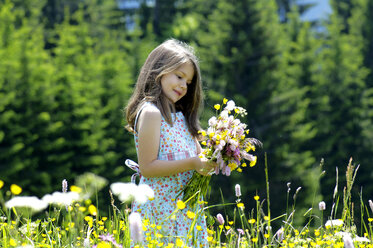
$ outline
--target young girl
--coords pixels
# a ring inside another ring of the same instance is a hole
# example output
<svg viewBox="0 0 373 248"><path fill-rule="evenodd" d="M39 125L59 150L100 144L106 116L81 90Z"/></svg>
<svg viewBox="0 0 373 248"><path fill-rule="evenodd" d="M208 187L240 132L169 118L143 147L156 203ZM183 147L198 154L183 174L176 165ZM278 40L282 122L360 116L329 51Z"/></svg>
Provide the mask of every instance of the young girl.
<svg viewBox="0 0 373 248"><path fill-rule="evenodd" d="M132 96L126 108L127 128L134 133L140 173L140 184L148 184L155 191L155 199L142 205L133 204L133 211L138 211L144 220L148 220L150 224L154 223L158 227L147 227L150 234L145 235L147 244L154 237L154 233L162 234L164 244L175 243L177 237L183 241L185 245L196 247L207 247L207 228L201 204L195 209L190 209L188 205L183 209L172 215L177 206L177 201L182 199L183 195L179 194L192 176L194 170L203 175L208 175L214 168L216 164L204 158L200 158L201 148L197 140L200 127L198 118L202 99L202 89L199 65L191 47L179 41L172 39L166 41L157 47L150 53L141 70ZM189 230L195 218L197 217L193 230ZM192 213L197 214L194 218Z"/></svg>

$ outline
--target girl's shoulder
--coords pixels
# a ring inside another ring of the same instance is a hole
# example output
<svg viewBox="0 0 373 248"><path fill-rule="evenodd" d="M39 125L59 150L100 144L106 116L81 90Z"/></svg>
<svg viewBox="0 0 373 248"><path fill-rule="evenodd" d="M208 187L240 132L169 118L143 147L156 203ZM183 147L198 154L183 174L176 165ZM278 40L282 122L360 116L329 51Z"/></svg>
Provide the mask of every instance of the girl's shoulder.
<svg viewBox="0 0 373 248"><path fill-rule="evenodd" d="M160 110L154 104L146 102L140 109L138 113L138 115L136 119L136 123L141 123L150 124L160 123L162 118L162 115ZM137 131L137 126L136 129Z"/></svg>

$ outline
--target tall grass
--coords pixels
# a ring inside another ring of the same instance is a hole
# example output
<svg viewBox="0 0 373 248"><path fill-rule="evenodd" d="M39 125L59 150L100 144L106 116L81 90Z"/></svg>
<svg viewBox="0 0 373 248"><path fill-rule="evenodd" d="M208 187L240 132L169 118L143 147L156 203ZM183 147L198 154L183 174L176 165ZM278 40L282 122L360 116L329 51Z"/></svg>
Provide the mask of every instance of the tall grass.
<svg viewBox="0 0 373 248"><path fill-rule="evenodd" d="M294 226L293 218L296 207L295 202L299 189L294 196L291 205L289 192L285 199L289 210L279 216L271 216L268 170L265 165L267 199L262 199L258 196L252 196L255 200L255 206L251 207L244 205L236 188L237 201L211 206L205 206L205 212L222 205L226 208L233 208L232 215L213 217L215 221L208 226L208 240L210 247L372 247L372 219L373 202L369 200L366 204L360 192L358 203L352 202L352 189L358 170L359 166L354 166L351 159L347 165L346 176L346 184L341 195L338 191L338 175L336 182L336 189L333 193L333 202L327 203L322 202L312 204L319 207L318 211L312 206L304 214L307 218L304 226L298 227ZM0 247L16 247L131 247L131 231L136 231L128 219L131 214L129 206L121 203L117 204L114 196L109 192L111 199L110 213L104 217L90 199L79 199L68 205L60 205L52 204L44 211L37 213L30 207L25 207L26 203L21 207L6 207L10 200L19 198L20 190L16 191L0 181ZM137 232L136 240L140 240L134 247L188 247L192 247L193 237L176 237L166 238L161 234L162 227L143 219ZM360 204L360 217L356 217L354 212L355 204ZM325 205L330 204L332 210L328 215L325 211ZM200 213L188 214L189 218L195 218ZM273 226L281 226L277 230L273 230ZM183 211L181 207L174 211ZM358 228L355 223L361 223Z"/></svg>

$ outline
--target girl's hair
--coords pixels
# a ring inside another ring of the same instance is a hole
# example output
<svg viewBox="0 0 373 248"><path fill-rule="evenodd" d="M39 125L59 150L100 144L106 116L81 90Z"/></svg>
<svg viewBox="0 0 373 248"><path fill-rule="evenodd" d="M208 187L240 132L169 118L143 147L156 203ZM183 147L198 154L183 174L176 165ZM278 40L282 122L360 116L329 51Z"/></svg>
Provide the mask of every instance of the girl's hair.
<svg viewBox="0 0 373 248"><path fill-rule="evenodd" d="M187 125L189 130L194 137L199 137L198 131L201 129L199 122L199 110L203 100L201 80L200 71L197 58L194 53L194 49L188 45L175 39L171 39L164 42L154 49L149 55L141 69L133 94L129 100L127 107L125 109L128 124L126 127L129 131L134 132L134 126L137 113L145 102L151 102L157 106L165 120L171 125L173 125L171 113L177 110L182 112L185 116ZM161 80L162 76L175 70L182 65L189 62L194 66L194 75L191 84L188 85L187 93L184 97L174 104L162 93Z"/></svg>

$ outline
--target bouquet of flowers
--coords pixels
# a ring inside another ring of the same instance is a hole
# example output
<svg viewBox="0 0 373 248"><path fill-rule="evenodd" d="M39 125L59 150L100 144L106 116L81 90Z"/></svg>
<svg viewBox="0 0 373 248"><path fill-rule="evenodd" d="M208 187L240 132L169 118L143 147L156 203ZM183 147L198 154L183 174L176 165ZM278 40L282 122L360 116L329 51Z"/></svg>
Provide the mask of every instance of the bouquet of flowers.
<svg viewBox="0 0 373 248"><path fill-rule="evenodd" d="M244 160L249 161L249 166L252 167L256 164L257 157L249 153L255 150L256 146L261 145L260 141L254 138L247 137L249 131L246 124L242 123L237 117L240 115L242 117L248 114L245 109L235 105L234 101L230 100L230 101L224 98L222 105L217 104L213 107L216 109L216 116L211 117L208 122L209 125L207 131L200 131L205 140L201 143L203 148L202 156L217 163L214 174L222 173L223 175L230 176L231 172L234 171L242 172L242 168L248 166ZM211 178L210 176L204 176L196 172L195 171L191 179L183 190L184 193L183 200L189 202L190 206L194 206L200 196L205 196L207 191L208 185Z"/></svg>

